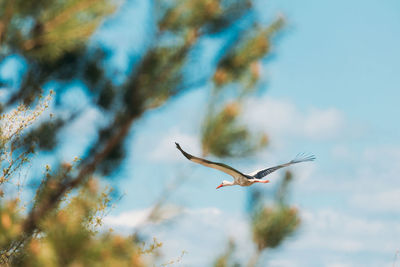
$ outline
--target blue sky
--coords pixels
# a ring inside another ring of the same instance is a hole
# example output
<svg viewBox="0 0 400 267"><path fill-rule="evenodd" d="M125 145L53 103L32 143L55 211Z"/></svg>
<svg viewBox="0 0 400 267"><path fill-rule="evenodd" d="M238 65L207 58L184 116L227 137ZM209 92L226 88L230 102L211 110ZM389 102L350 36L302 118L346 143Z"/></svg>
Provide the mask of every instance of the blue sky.
<svg viewBox="0 0 400 267"><path fill-rule="evenodd" d="M278 13L284 14L288 21L287 27L274 44L275 58L263 65L263 75L267 82L267 89L264 95L247 101L243 121L253 128L266 131L271 139L271 147L249 159L227 160L231 165L247 171L285 161L302 151L315 153L317 157L315 164L306 164L294 167L296 177L292 190L291 203L299 207L303 221L300 231L276 251L270 251L263 256L270 266L392 266L395 253L400 249L400 176L400 141L399 107L400 63L400 2L396 1L257 1L256 8L258 19L266 24ZM163 239L165 257L177 257L182 249L187 251L181 266L205 266L216 254L215 248L225 247L227 237L233 237L239 244L237 256L244 260L252 251L245 210L247 189L233 187L218 191L214 188L226 177L215 171L193 165L182 157L174 148L173 141L179 141L183 147L194 153L200 153L198 110L204 108L207 97L206 88L198 88L170 102L167 107L147 114L134 131L130 143L132 154L119 176L126 177L119 184L127 193L109 219L109 223L124 229L135 227L162 188L180 174L186 182L173 194L171 203L182 206L182 213L176 223L168 226L154 225L146 227L148 234ZM121 24L121 31L127 39L137 40L137 34ZM123 43L124 49L140 51L140 45L128 41ZM134 3L122 12L128 17L135 8ZM271 175L271 187L275 186L280 173ZM124 62L121 51L115 62Z"/></svg>
<svg viewBox="0 0 400 267"><path fill-rule="evenodd" d="M254 128L264 130L270 135L272 146L250 159L228 161L233 165L247 171L285 161L300 151L311 151L319 157L315 164L295 166L296 178L292 191L291 202L302 211L303 224L298 234L277 250L264 255L271 266L379 266L392 264L394 255L400 246L399 210L400 194L399 165L400 157L399 124L395 123L400 113L398 106L400 75L396 75L400 63L400 3L395 1L260 1L256 5L260 21L268 22L279 11L288 18L288 27L276 42L274 50L276 58L264 65L263 73L269 84L263 97L248 100L243 120ZM173 148L173 141L178 141L192 153L200 153L198 110L204 108L206 97L205 88L198 88L170 103L167 108L149 113L133 133L131 141L132 155L120 175L125 177L120 185L127 193L109 219L111 224L129 228L134 226L163 187L178 175L184 176L185 182L173 195L171 203L184 206L180 219L174 224L166 226L148 226L147 232L163 240L165 257L177 257L182 249L188 251L183 260L183 266L205 266L215 254L215 247L224 247L228 235L239 242L238 257L244 259L251 253L250 238L245 216L246 188L233 188L218 191L214 188L224 177L220 173L190 164ZM140 51L140 45L131 41L133 50ZM279 177L279 173L271 176L272 181ZM130 33L134 41L137 33ZM135 12L127 9L123 13ZM123 36L129 36L130 29Z"/></svg>
<svg viewBox="0 0 400 267"><path fill-rule="evenodd" d="M400 77L400 2L395 0L377 1L322 1L258 0L255 5L258 19L266 23L279 13L284 14L289 24L274 44L274 58L263 65L263 77L268 83L264 94L250 99L245 104L243 122L255 129L266 131L272 144L254 157L225 161L245 172L287 161L300 152L313 152L317 157L316 163L294 166L295 180L291 190L291 203L299 208L303 222L300 231L277 250L268 251L263 257L270 266L392 266L395 253L400 249L400 127L399 121ZM179 218L167 224L152 224L143 228L150 238L154 236L164 243L162 250L166 260L178 258L182 250L188 251L177 266L208 266L226 244L227 238L231 237L238 242L237 258L247 259L253 250L245 211L248 188L231 187L215 190L216 186L227 177L216 171L195 165L183 158L175 148L173 142L177 141L186 149L194 154L200 154L199 132L201 123L198 110L204 109L207 99L207 86L192 91L170 101L167 106L147 113L134 127L127 143L130 153L118 176L116 185L125 195L107 219L107 224L128 234L140 224L161 191L178 177L184 182L171 196L168 207ZM105 24L93 40L113 49L114 54L110 61L117 69L124 70L128 63L128 56L137 56L152 37L147 35L153 24L141 22L150 18L147 0L126 2L113 19ZM100 112L89 107L64 135L76 143L65 142L63 157L68 158L79 154L94 132L94 127L102 119ZM69 106L78 95L84 104L85 94L78 83L61 98ZM271 183L264 186L273 188L282 173L271 174ZM2 75L12 75L7 67L0 69ZM18 61L13 61L17 68L24 68Z"/></svg>

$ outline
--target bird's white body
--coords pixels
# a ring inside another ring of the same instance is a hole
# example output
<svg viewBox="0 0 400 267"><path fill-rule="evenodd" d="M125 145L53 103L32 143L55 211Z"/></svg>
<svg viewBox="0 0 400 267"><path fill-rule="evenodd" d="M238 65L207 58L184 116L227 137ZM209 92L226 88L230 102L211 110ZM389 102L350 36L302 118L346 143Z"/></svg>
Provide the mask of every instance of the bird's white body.
<svg viewBox="0 0 400 267"><path fill-rule="evenodd" d="M231 186L236 185L245 186L249 186L255 183L267 183L270 181L260 179L275 171L281 168L285 167L302 162L312 161L316 158L313 155L309 156L302 155L298 155L295 159L287 163L264 169L253 172L247 175L227 165L222 163L214 162L194 156L186 152L182 149L178 143L175 143L179 151L189 160L207 167L213 168L221 171L232 176L234 180L232 182L224 180L217 188L217 189L224 186Z"/></svg>
<svg viewBox="0 0 400 267"><path fill-rule="evenodd" d="M233 177L235 180L231 182L223 179L222 186L231 186L236 185L245 186L249 186L255 183L268 183L269 181L270 180L265 180L253 178L254 179L249 179L245 177L239 175L235 177Z"/></svg>

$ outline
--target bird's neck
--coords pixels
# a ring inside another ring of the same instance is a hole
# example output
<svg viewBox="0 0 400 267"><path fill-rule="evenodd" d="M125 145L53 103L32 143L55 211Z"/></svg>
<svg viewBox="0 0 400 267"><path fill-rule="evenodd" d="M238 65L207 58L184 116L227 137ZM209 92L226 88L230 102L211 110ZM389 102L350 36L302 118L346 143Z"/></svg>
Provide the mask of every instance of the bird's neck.
<svg viewBox="0 0 400 267"><path fill-rule="evenodd" d="M231 186L235 185L235 182L234 181L230 182L231 181L226 181L224 185L225 186Z"/></svg>

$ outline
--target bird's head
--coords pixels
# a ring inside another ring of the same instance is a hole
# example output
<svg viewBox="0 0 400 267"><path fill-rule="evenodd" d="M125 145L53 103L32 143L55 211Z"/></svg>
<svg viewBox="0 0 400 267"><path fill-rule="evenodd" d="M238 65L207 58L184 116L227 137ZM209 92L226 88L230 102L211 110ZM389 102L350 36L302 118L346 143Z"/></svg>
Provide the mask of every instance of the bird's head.
<svg viewBox="0 0 400 267"><path fill-rule="evenodd" d="M228 182L230 181L223 180L221 184L219 186L218 185L216 189L218 189L224 186L230 186L234 184L233 182Z"/></svg>

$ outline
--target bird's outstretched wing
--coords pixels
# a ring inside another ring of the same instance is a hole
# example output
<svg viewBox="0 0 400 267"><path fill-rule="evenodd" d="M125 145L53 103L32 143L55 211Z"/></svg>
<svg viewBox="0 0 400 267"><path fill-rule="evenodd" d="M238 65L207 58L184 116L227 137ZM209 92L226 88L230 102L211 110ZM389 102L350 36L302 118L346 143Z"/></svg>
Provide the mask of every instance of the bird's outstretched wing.
<svg viewBox="0 0 400 267"><path fill-rule="evenodd" d="M189 160L202 165L219 170L234 177L236 177L239 175L246 177L246 175L227 165L226 164L214 162L194 156L186 152L182 149L178 143L175 143L178 150Z"/></svg>
<svg viewBox="0 0 400 267"><path fill-rule="evenodd" d="M283 168L289 166L293 164L301 163L302 162L311 161L315 160L315 156L314 155L310 155L300 154L296 156L296 158L289 162L284 164L279 165L262 170L257 171L250 174L249 175L254 177L255 178L260 179L277 170L281 168Z"/></svg>

